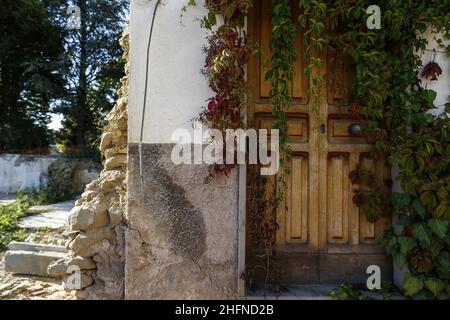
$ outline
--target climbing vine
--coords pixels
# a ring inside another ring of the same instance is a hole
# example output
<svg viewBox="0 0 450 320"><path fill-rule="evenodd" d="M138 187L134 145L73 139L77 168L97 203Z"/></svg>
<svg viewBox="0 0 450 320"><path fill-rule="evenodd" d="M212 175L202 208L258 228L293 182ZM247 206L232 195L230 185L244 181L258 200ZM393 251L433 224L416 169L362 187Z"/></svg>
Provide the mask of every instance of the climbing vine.
<svg viewBox="0 0 450 320"><path fill-rule="evenodd" d="M450 2L382 1L377 3L383 13L382 28L378 30L369 30L366 25L366 8L370 5L369 1L337 1L332 4L328 3L327 18L322 20L328 32L322 34L320 42L327 46L338 46L353 59L356 71L352 94L354 102L362 106L361 117L368 122L366 133L375 144L375 154L384 157L390 165L399 167L398 179L405 193L394 194L389 198L381 193L368 172L358 169L349 174L352 181L365 180L370 189L355 193L354 199L371 222L391 211L398 217L398 225L404 226L399 230L387 230L384 241L388 253L392 255L398 267L407 267L404 282L405 294L418 298L435 298L448 299L450 292L449 279L450 263L449 256L450 238L449 225L450 215L449 194L450 188L449 171L450 146L448 136L449 119L446 112L435 118L429 112L436 108L433 104L437 93L426 89L420 78L421 54L429 46L424 33L430 29L435 33L442 32L448 35L450 16ZM436 64L424 69L425 76L437 79L441 72ZM302 5L307 8L307 3L318 5L321 1L311 1L303 0Z"/></svg>
<svg viewBox="0 0 450 320"><path fill-rule="evenodd" d="M312 85L308 92L314 109L319 110L324 104L323 87L328 85L325 76L319 73L323 63L319 53L327 48L338 48L351 57L355 70L349 110L353 117L368 122L364 133L375 146L374 156L383 158L391 167L398 167L398 179L404 192L387 195L380 193L370 173L358 168L348 176L355 184L365 183L366 189L356 191L353 200L372 222L391 212L397 217L399 228L387 230L384 239L385 248L399 268L407 268L404 281L405 294L414 298L431 298L448 299L450 295L450 184L449 104L441 114L433 116L430 112L437 109L434 103L436 92L427 89L426 81L438 80L444 71L433 59L422 71L422 56L425 50L430 50L426 35L427 31L449 37L450 27L450 1L384 0L376 1L382 12L382 28L372 30L367 27L367 8L374 3L363 0L298 0L301 13L298 17L301 27L305 29L305 57L308 63L304 73L312 79ZM214 93L200 116L202 121L216 129L243 127L241 112L246 106L246 86L244 67L253 50L243 29L245 17L253 1L246 0L217 0L204 2L208 12L201 24L210 31L206 53L205 74ZM272 111L277 118L275 127L280 129L280 146L282 161L287 162L290 152L287 142L287 121L285 113L293 102L288 84L293 75L293 63L296 58L294 42L296 32L292 15L292 1L277 0L272 2L272 33L269 70L265 76L272 84L270 95L274 106ZM215 172L228 174L233 165L227 164L215 168ZM439 49L448 52L442 41L438 39ZM282 169L281 180L290 172ZM276 222L269 227L276 231ZM218 22L217 16L223 20L217 28Z"/></svg>
<svg viewBox="0 0 450 320"><path fill-rule="evenodd" d="M214 94L208 101L207 105L198 118L201 122L213 128L219 129L224 136L226 129L234 129L243 128L242 113L247 104L247 84L245 78L245 67L252 49L248 44L248 38L244 30L245 17L252 3L252 0L208 0L204 3L209 13L201 21L201 26L209 31L207 39L208 44L205 50L206 56L205 65L203 71ZM214 173L228 175L235 166L235 162L231 163L226 163L214 165ZM187 6L196 6L195 1L190 0ZM218 26L218 19L222 20Z"/></svg>
<svg viewBox="0 0 450 320"><path fill-rule="evenodd" d="M273 114L277 120L272 127L279 130L279 136L280 170L278 175L278 179L276 198L276 203L280 203L283 199L284 191L286 188L285 178L290 172L286 163L290 156L292 151L288 143L288 132L286 112L289 110L292 104L292 94L290 84L293 80L294 70L293 65L297 58L297 54L295 50L295 40L297 32L292 16L291 9L290 0L273 1L272 12L272 31L270 45L270 57L269 68L264 78L271 81L271 89L269 94L273 105Z"/></svg>
<svg viewBox="0 0 450 320"><path fill-rule="evenodd" d="M306 47L305 52L305 57L308 63L304 71L307 78L312 78L312 86L308 90L308 94L312 99L311 107L317 112L322 104L324 99L321 92L325 84L325 78L320 72L322 65L322 60L320 55L323 50L327 40L324 36L325 26L325 21L327 13L327 6L326 2L320 1L315 1L303 0L299 2L301 13L298 19L302 28L306 30L304 34L304 42Z"/></svg>

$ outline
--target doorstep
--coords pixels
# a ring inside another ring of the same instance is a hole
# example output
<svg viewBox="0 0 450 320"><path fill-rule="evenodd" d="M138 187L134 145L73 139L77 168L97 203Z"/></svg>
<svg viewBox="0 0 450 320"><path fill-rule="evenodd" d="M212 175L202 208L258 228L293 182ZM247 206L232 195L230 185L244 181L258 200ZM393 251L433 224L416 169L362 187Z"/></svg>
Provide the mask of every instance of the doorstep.
<svg viewBox="0 0 450 320"><path fill-rule="evenodd" d="M241 298L245 300L333 300L329 293L334 290L338 292L340 285L336 284L308 284L306 285L291 285L281 292L273 292L261 290L257 291L249 291L246 297ZM379 292L367 290L359 290L360 294L374 300L384 300L384 294ZM391 292L389 295L391 300L404 300L407 299L398 292Z"/></svg>
<svg viewBox="0 0 450 320"><path fill-rule="evenodd" d="M273 292L261 290L253 291L249 291L247 295L244 299L251 300L332 300L332 297L328 294L333 290L339 289L339 285L335 284L309 284L307 285L292 285L288 287L284 290L280 292Z"/></svg>

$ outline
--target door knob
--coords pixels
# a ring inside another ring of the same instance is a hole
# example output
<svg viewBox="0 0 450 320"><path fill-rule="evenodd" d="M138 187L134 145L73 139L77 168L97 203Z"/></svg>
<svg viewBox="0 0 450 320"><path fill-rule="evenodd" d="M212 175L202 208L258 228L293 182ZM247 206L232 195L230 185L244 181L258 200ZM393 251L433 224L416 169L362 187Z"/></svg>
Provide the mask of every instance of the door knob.
<svg viewBox="0 0 450 320"><path fill-rule="evenodd" d="M351 123L348 129L350 135L355 136L361 136L362 134L362 128L360 123Z"/></svg>

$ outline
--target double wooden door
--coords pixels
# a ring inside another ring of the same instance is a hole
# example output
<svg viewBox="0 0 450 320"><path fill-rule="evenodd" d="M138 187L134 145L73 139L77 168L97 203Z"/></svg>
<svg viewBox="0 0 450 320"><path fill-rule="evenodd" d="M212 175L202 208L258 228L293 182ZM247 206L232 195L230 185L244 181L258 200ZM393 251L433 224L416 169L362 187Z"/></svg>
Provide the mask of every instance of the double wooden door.
<svg viewBox="0 0 450 320"><path fill-rule="evenodd" d="M350 90L352 74L350 61L334 50L329 50L321 56L324 62L320 73L329 79L321 94L326 98L321 105L315 107L307 94L311 80L304 76L305 61L302 30L297 22L298 31L296 45L298 56L295 66L295 75L292 85L294 101L292 108L288 112L288 132L293 154L288 164L292 172L287 179L287 188L284 205L280 205L277 213L276 254L282 282L289 284L302 283L365 283L367 277L366 270L369 265L379 265L383 279L388 280L392 277L392 264L379 243L384 231L389 224L389 219L380 219L375 223L369 223L360 209L352 200L355 189L363 189L368 186L352 184L349 178L350 172L359 168L372 171L379 185L390 179L390 171L381 160L374 159L371 155L372 146L364 136L350 130L351 126L363 126L364 122L355 120L345 102ZM274 120L269 96L270 82L265 80L266 67L263 59L253 58L248 65L248 79L250 84L248 122L255 128L271 129ZM270 1L257 1L249 15L248 26L250 38L261 45L262 56L270 53L271 22ZM276 177L269 177L272 181L274 186ZM293 12L294 20L299 12Z"/></svg>

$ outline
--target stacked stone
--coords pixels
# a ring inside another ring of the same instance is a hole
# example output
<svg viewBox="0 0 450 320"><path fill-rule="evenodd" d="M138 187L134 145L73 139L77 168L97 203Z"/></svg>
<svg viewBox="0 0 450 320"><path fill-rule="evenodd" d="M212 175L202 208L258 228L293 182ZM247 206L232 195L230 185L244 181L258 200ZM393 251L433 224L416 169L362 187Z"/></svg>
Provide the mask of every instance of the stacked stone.
<svg viewBox="0 0 450 320"><path fill-rule="evenodd" d="M108 124L105 128L101 138L100 149L105 158L104 167L99 178L89 184L71 212L69 222L68 240L66 246L69 251L68 256L49 265L48 270L49 274L57 276L64 276L64 285L66 290L72 290L74 282L72 274L73 269L68 267L75 264L81 271L81 285L76 292L77 299L123 299L124 293L124 232L125 226L123 218L126 206L127 148L127 123L129 56L129 32L127 27L122 36L121 44L124 49L124 58L127 62L125 69L126 76L121 79L121 87L118 92L119 99L108 116Z"/></svg>

